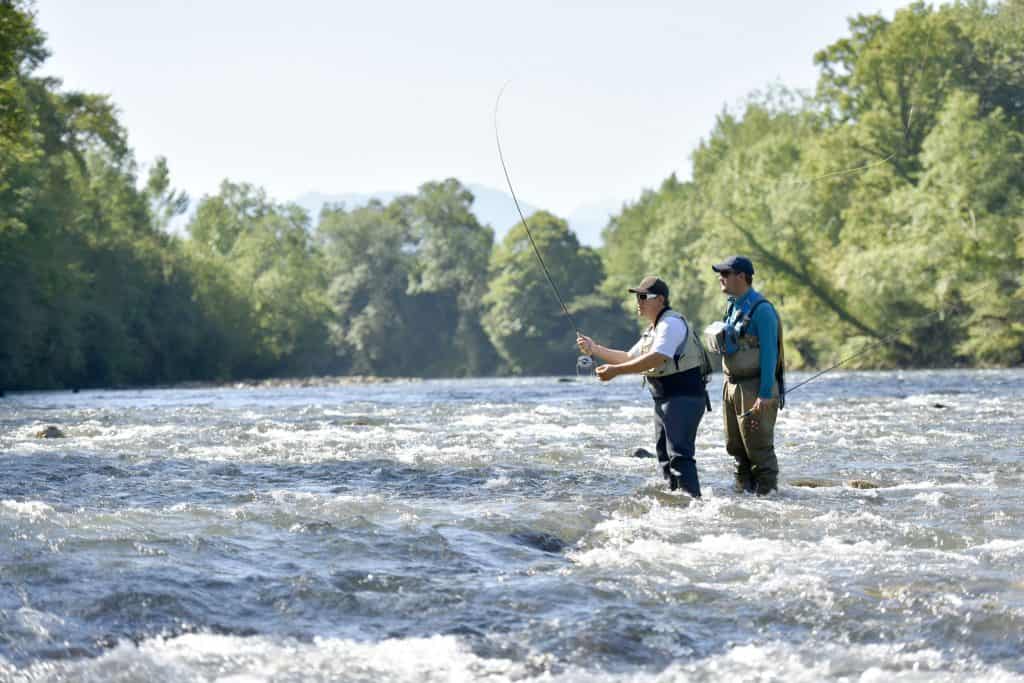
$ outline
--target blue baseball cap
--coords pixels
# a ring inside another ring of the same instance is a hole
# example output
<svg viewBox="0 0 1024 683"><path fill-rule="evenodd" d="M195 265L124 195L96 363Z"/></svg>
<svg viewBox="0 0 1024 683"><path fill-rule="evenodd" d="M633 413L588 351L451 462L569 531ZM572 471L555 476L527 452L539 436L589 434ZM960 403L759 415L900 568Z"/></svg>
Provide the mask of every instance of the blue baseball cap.
<svg viewBox="0 0 1024 683"><path fill-rule="evenodd" d="M752 263L747 257L738 256L732 256L720 263L712 266L712 268L715 272L730 271L747 273L752 276L754 273L754 268Z"/></svg>

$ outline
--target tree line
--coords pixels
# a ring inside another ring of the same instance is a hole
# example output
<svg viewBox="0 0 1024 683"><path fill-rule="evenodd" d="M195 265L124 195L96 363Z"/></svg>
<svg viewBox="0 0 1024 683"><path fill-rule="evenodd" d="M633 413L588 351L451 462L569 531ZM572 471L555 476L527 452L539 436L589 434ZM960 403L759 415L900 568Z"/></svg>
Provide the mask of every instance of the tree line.
<svg viewBox="0 0 1024 683"><path fill-rule="evenodd" d="M573 323L611 345L629 345L638 330L626 289L645 274L657 272L671 284L673 304L700 325L720 316L723 302L709 265L732 253L746 253L757 265L755 285L775 301L786 326L788 365L815 368L872 344L877 347L856 361L864 366L1016 365L1024 357L1024 0L960 3L936 8L919 1L898 12L892 20L869 14L850 19L850 34L815 54L821 77L813 95L776 88L752 95L737 110L724 110L693 156L691 180L668 179L611 218L600 250L581 245L564 220L544 211L529 217L530 229L573 320L558 305L521 223L496 244L493 230L474 216L472 195L456 178L426 183L414 194L361 207L326 206L316 220L296 205L277 202L253 184L225 180L215 195L201 197L182 235L167 229L191 204L173 185L166 161L159 158L142 174L109 97L63 90L59 80L35 75L48 54L29 1L0 3L0 389L111 386L319 374L365 374L424 377L572 373L575 359Z"/></svg>
<svg viewBox="0 0 1024 683"><path fill-rule="evenodd" d="M740 252L751 256L759 272L754 284L776 302L786 328L787 365L818 368L874 345L853 366L1014 366L1024 362L1024 278L1024 1L1011 0L1001 3L965 2L935 8L918 1L897 12L892 21L872 14L850 19L850 33L813 56L821 74L813 96L777 89L751 96L739 111L724 111L693 157L692 181L670 178L613 219L605 234L606 295L616 292L640 270L659 271L683 290L682 306L700 320L711 320L721 311L721 298L705 267L722 254Z"/></svg>

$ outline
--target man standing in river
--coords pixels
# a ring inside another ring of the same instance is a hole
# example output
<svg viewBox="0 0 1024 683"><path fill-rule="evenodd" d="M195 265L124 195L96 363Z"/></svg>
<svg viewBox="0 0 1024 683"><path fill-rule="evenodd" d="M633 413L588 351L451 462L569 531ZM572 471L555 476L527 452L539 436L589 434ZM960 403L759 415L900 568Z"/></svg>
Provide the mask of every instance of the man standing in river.
<svg viewBox="0 0 1024 683"><path fill-rule="evenodd" d="M654 400L657 456L672 490L680 487L693 498L701 498L701 493L695 459L695 442L697 430L706 408L710 408L705 385L706 372L711 369L696 331L692 330L684 317L669 307L669 289L666 283L654 276L648 276L637 286L628 290L636 295L637 313L650 324L637 343L628 351L606 348L581 333L577 339L578 348L584 353L597 356L608 362L595 369L600 381L608 381L621 374L643 374Z"/></svg>
<svg viewBox="0 0 1024 683"><path fill-rule="evenodd" d="M709 327L707 331L707 344L722 355L722 364L725 377L723 388L723 409L727 452L735 458L735 490L765 495L776 489L779 469L774 446L774 431L778 410L784 405L785 389L782 327L774 306L752 287L754 268L751 260L742 256L733 256L712 267L718 275L721 290L728 298L729 305L723 321Z"/></svg>

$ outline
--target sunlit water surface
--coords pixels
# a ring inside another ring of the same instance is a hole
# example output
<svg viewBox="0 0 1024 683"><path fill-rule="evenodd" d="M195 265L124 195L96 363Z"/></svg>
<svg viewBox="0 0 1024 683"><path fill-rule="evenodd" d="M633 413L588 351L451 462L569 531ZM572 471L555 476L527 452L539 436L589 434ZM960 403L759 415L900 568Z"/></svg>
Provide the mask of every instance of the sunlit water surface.
<svg viewBox="0 0 1024 683"><path fill-rule="evenodd" d="M830 373L794 393L777 426L782 488L767 500L733 493L718 405L700 427L697 457L706 498L698 504L668 493L651 460L628 457L636 446L652 447L651 404L636 380L462 380L286 389L212 389L20 394L0 400L0 681L614 681L1024 680L1024 370L884 373ZM60 425L69 438L42 440L33 434L48 424ZM793 486L797 479L823 479L824 488ZM882 488L854 489L850 480L870 480Z"/></svg>

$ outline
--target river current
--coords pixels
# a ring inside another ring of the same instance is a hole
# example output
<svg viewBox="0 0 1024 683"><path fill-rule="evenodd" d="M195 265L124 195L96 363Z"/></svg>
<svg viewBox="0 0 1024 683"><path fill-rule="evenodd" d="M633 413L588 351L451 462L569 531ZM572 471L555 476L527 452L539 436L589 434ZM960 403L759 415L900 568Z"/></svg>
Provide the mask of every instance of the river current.
<svg viewBox="0 0 1024 683"><path fill-rule="evenodd" d="M481 379L299 388L168 389L14 394L0 401L0 681L366 681L585 681L1024 681L1024 370L994 371L832 372L794 392L776 427L781 490L765 499L733 492L718 403L699 428L697 461L705 498L697 503L667 489L653 460L630 457L636 446L652 448L651 400L635 379L621 377L608 385L580 378ZM67 439L37 439L35 433L49 424L60 426Z"/></svg>

